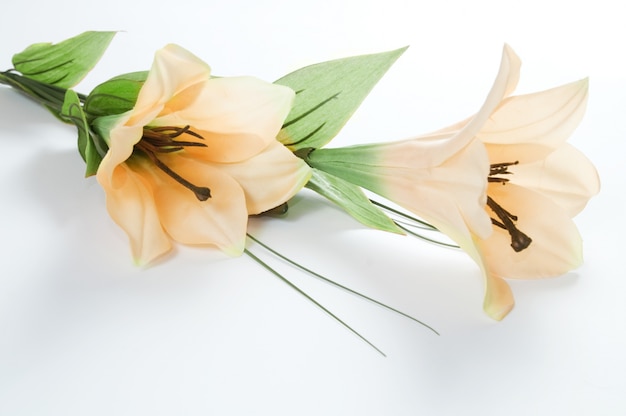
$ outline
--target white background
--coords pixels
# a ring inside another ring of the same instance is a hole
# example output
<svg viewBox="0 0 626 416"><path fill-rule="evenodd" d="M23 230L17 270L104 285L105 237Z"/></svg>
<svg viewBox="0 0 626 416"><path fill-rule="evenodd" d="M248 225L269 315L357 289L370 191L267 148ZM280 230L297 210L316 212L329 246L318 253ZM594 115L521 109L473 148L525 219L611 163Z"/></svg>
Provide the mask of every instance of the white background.
<svg viewBox="0 0 626 416"><path fill-rule="evenodd" d="M576 220L585 240L585 265L557 279L511 282L518 305L502 323L492 321L482 313L482 281L477 268L464 253L437 248L419 241L364 229L336 208L307 191L295 198L286 219L252 220L251 231L273 247L344 284L420 318L440 331L440 337L412 322L273 261L277 268L388 354L386 359L246 256L230 260L214 250L180 247L167 260L146 269L133 267L125 234L107 217L103 193L93 178L83 179L83 163L75 149L75 131L14 92L0 88L0 415L626 415L626 282L624 259L626 72L623 15L618 1L365 1L137 1L40 1L4 3L0 17L0 68L9 69L12 54L37 41L57 42L86 30L120 30L100 64L78 88L84 93L113 75L149 68L155 50L171 42L179 43L207 61L218 75L253 75L272 81L306 64L355 54L376 52L411 45L369 97L332 145L400 139L442 127L477 111L497 71L503 43L508 42L523 60L520 94L548 88L590 76L590 97L587 115L570 141L588 155L600 172L603 188Z"/></svg>

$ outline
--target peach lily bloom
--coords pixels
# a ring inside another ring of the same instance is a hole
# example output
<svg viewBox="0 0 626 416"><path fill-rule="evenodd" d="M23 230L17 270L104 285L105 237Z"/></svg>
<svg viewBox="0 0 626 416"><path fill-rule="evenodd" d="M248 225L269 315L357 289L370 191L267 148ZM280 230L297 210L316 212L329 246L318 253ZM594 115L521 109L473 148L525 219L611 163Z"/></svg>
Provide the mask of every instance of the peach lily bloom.
<svg viewBox="0 0 626 416"><path fill-rule="evenodd" d="M310 151L308 158L309 165L341 177L387 198L426 220L457 242L480 266L486 281L484 307L487 314L500 321L514 306L512 293L504 278L535 278L560 275L580 265L582 260L581 239L571 219L599 189L599 180L594 167L580 152L565 143L584 115L588 82L584 80L539 93L509 98L519 79L520 60L509 46L505 45L499 72L489 95L478 113L466 120L443 130L404 141Z"/></svg>
<svg viewBox="0 0 626 416"><path fill-rule="evenodd" d="M599 192L600 184L596 168L582 153L566 142L580 122L585 112L588 94L588 78L541 92L505 98L490 115L476 137L486 147L490 165L487 193L487 210L492 219L494 232L488 237L474 236L474 247L464 247L480 265L486 280L486 293L483 307L488 315L500 321L514 306L513 294L503 278L528 279L559 276L582 265L582 240L572 218L580 212L592 196ZM469 119L438 132L453 135L474 119ZM519 75L519 64L513 67L507 91L512 91L516 86Z"/></svg>
<svg viewBox="0 0 626 416"><path fill-rule="evenodd" d="M240 255L244 248L248 215L261 213L284 203L303 187L310 177L310 169L275 139L291 107L294 96L293 90L249 77L211 78L209 66L186 50L176 45L169 45L157 52L151 69L132 110L124 114L97 118L93 124L110 147L97 172L97 179L105 191L107 208L112 218L128 235L136 263L144 264L169 251L173 240L186 244L216 246L228 254Z"/></svg>

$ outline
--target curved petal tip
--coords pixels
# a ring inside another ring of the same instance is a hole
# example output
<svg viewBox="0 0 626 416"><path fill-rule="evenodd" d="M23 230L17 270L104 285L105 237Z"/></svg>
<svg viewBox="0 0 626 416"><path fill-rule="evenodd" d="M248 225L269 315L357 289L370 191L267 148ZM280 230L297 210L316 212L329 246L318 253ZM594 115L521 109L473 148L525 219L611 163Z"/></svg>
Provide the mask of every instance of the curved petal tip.
<svg viewBox="0 0 626 416"><path fill-rule="evenodd" d="M487 285L483 308L486 314L494 320L501 321L513 309L515 302L510 287L503 279L492 276L487 278Z"/></svg>

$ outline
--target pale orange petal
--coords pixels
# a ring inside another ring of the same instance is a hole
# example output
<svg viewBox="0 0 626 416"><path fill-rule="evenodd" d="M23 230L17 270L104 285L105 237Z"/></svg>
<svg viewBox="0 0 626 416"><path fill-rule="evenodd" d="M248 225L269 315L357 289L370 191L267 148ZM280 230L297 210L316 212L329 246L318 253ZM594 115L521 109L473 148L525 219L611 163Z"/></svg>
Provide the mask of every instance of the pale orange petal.
<svg viewBox="0 0 626 416"><path fill-rule="evenodd" d="M163 183L155 191L155 199L160 219L167 232L174 240L185 244L214 245L230 255L239 255L243 253L248 215L243 190L235 180L218 169L181 156L175 156L168 158L164 157L163 161L174 171L195 185L210 188L211 197L205 201L198 200L194 193L169 177L163 175Z"/></svg>
<svg viewBox="0 0 626 416"><path fill-rule="evenodd" d="M535 143L555 148L565 142L580 123L585 112L588 94L588 78L579 81L536 93L511 97L504 100L482 127L478 136L484 143L505 144Z"/></svg>
<svg viewBox="0 0 626 416"><path fill-rule="evenodd" d="M512 93L519 81L521 62L519 58L509 46L505 44L498 73L491 89L479 111L473 116L455 124L428 134L416 137L416 139L426 141L434 141L440 143L437 147L430 151L433 155L429 156L435 161L444 159L449 155L457 152L478 134L505 97ZM442 146L441 141L445 141L446 145Z"/></svg>
<svg viewBox="0 0 626 416"><path fill-rule="evenodd" d="M278 141L274 141L261 153L241 163L224 164L218 165L221 171L230 175L241 185L245 194L248 213L252 215L269 210L287 201L297 193L304 186L311 176L311 170L303 160L297 157Z"/></svg>
<svg viewBox="0 0 626 416"><path fill-rule="evenodd" d="M370 189L405 207L434 225L459 243L468 239L468 228L476 234L486 238L491 232L491 223L484 210L486 198L485 194L489 169L489 164L486 152L481 142L474 141L459 152L451 156L441 165L418 169L411 168L411 158L403 157L407 164L386 157L385 146L381 147L381 161L387 160L397 165L388 167L380 166L373 170L382 176L379 180L380 188L371 187ZM414 156L417 166L422 165L421 158L426 157L427 149L419 152L419 141L412 143L406 142L405 154ZM394 146L392 156L397 154L398 147Z"/></svg>
<svg viewBox="0 0 626 416"><path fill-rule="evenodd" d="M553 147L532 143L523 143L521 144L487 144L486 147L489 157L490 163L494 164L501 163L518 163L519 165L510 166L508 170L512 172L517 169L520 165L528 165L537 162L542 163L546 157L554 151ZM507 179L514 179L513 175Z"/></svg>
<svg viewBox="0 0 626 416"><path fill-rule="evenodd" d="M119 164L123 163L131 156L135 144L140 141L143 133L143 126L127 126L121 125L110 131L109 142L109 150L101 162L98 168L97 174L101 183L110 183L113 179L113 173Z"/></svg>
<svg viewBox="0 0 626 416"><path fill-rule="evenodd" d="M484 311L493 319L500 321L513 309L515 302L512 292L509 285L505 280L487 273L485 276L486 278L485 296L483 304Z"/></svg>
<svg viewBox="0 0 626 416"><path fill-rule="evenodd" d="M510 96L516 88L519 82L520 74L521 63L521 59L516 54L511 46L505 43L503 47L503 56L506 55L511 69L507 72L508 74L506 82L506 88L503 95L505 97Z"/></svg>
<svg viewBox="0 0 626 416"><path fill-rule="evenodd" d="M531 279L558 276L576 268L582 263L582 241L577 229L567 212L543 195L513 184L509 183L505 185L497 184L489 184L488 194L491 198L512 214L518 216L517 228L532 239L529 247L517 253L510 246L511 240L507 231L495 226L493 234L489 238L477 241L487 265L488 272L498 277L505 278Z"/></svg>
<svg viewBox="0 0 626 416"><path fill-rule="evenodd" d="M210 151L206 156L207 160L219 162L231 162L244 160L259 152L274 140L291 108L295 93L287 87L271 84L252 77L235 77L231 78L216 78L208 81L193 102L175 112L158 117L151 125L172 125L179 126L190 125L203 136Z"/></svg>
<svg viewBox="0 0 626 416"><path fill-rule="evenodd" d="M594 166L583 153L570 145L565 144L552 152L542 161L512 167L511 181L516 184L543 194L566 211L570 217L573 217L583 209L591 197L597 194L600 188L599 176Z"/></svg>
<svg viewBox="0 0 626 416"><path fill-rule="evenodd" d="M117 165L127 160L132 153L134 145L140 141L143 133L143 128L155 117L161 112L165 104L177 94L186 88L209 79L210 69L206 64L186 50L176 45L169 45L156 52L151 71L141 89L133 110L121 115L112 117L116 121L116 125L111 127L108 136L109 150L102 163L99 170L100 177L108 176L107 182L111 180L112 173Z"/></svg>
<svg viewBox="0 0 626 416"><path fill-rule="evenodd" d="M460 135L464 135L471 139L475 137L489 119L505 97L509 95L515 88L519 80L521 63L520 59L508 45L504 45L499 71L493 85L485 101L480 109L459 132Z"/></svg>
<svg viewBox="0 0 626 416"><path fill-rule="evenodd" d="M128 122L129 125L141 124L145 125L157 115L174 96L197 84L202 84L210 78L210 67L190 52L179 46L170 44L155 53L153 64L148 76L139 93L131 118Z"/></svg>
<svg viewBox="0 0 626 416"><path fill-rule="evenodd" d="M235 163L242 162L258 154L266 148L271 141L275 141L275 138L269 139L253 134L247 133L235 133L229 134L198 130L194 130L203 137L202 143L207 144L207 147L198 147L188 148L185 150L187 155L196 159L208 162L217 163Z"/></svg>
<svg viewBox="0 0 626 416"><path fill-rule="evenodd" d="M171 243L161 226L152 194L152 185L143 169L137 165L135 171L125 164L120 164L114 171L111 182L100 183L106 192L106 206L111 217L128 235L134 259L138 264L146 264L171 249Z"/></svg>
<svg viewBox="0 0 626 416"><path fill-rule="evenodd" d="M480 267L481 273L484 279L485 291L483 303L483 308L487 315L496 320L502 320L512 309L515 303L513 295L509 285L502 279L492 274L489 268L488 259L486 259L481 249L481 239L476 236L471 236L470 239L459 242L460 248L464 250L477 264Z"/></svg>

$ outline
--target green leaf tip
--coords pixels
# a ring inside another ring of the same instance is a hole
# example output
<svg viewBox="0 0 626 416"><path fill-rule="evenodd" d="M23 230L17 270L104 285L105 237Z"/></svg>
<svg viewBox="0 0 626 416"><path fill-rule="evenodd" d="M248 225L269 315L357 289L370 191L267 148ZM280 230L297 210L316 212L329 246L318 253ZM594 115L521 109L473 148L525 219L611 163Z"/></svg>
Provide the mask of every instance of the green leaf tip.
<svg viewBox="0 0 626 416"><path fill-rule="evenodd" d="M274 82L289 87L296 91L296 95L293 107L278 135L278 140L293 151L307 147L320 148L333 139L353 114L375 85L409 46L381 53L351 57L319 63L299 69Z"/></svg>
<svg viewBox="0 0 626 416"><path fill-rule="evenodd" d="M21 52L14 55L12 61L15 69L25 76L38 81L63 88L71 88L80 82L95 65L99 60L109 45L116 32L89 31L56 44L46 43L39 43L31 45Z"/></svg>

